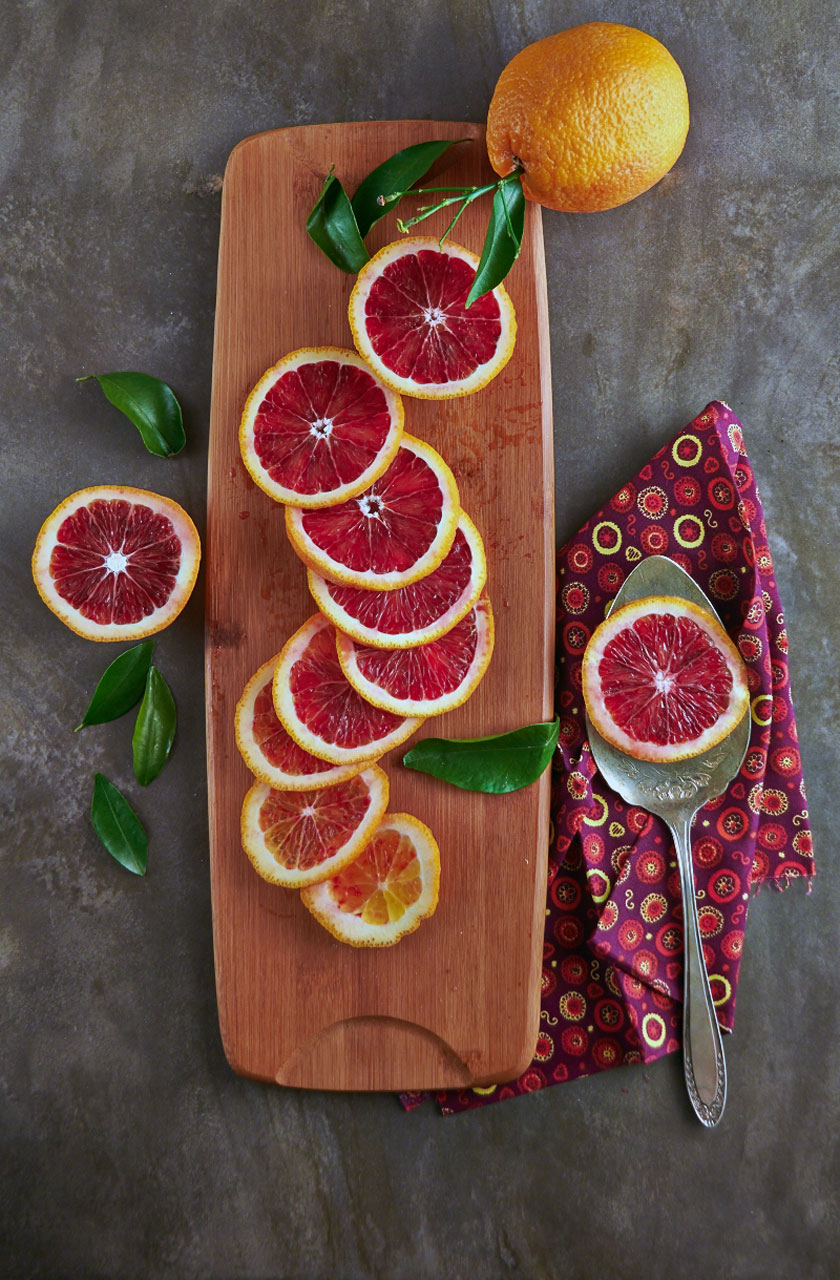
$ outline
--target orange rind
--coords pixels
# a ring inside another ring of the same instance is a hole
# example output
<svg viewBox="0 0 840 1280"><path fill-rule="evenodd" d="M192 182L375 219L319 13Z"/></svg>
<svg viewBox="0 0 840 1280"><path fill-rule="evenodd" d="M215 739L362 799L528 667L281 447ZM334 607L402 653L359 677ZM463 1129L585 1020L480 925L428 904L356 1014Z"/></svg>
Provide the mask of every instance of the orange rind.
<svg viewBox="0 0 840 1280"><path fill-rule="evenodd" d="M343 502L367 489L388 467L397 453L403 430L404 413L400 396L382 382L354 351L332 347L319 347L294 350L265 372L248 397L240 422L239 439L242 460L255 483L275 501L307 508L319 508Z"/></svg>
<svg viewBox="0 0 840 1280"><path fill-rule="evenodd" d="M347 780L366 768L364 763L332 765L304 750L288 733L276 715L272 697L273 679L279 657L278 653L261 666L247 683L237 706L235 716L235 733L237 745L244 762L257 779L276 790L304 791L329 786Z"/></svg>
<svg viewBox="0 0 840 1280"><path fill-rule="evenodd" d="M465 302L480 261L474 253L447 239L441 245L435 237L409 237L385 246L360 270L349 302L349 320L356 348L383 382L402 394L420 398L441 399L473 394L488 384L506 365L513 351L517 331L513 304L501 284L466 308Z"/></svg>
<svg viewBox="0 0 840 1280"><path fill-rule="evenodd" d="M368 490L344 503L313 511L294 506L286 507L286 529L294 549L307 566L333 581L367 589L392 590L406 586L433 571L444 559L452 546L461 512L457 484L449 467L431 446L404 433L397 455L389 468Z"/></svg>
<svg viewBox="0 0 840 1280"><path fill-rule="evenodd" d="M406 740L422 722L421 717L403 717L372 706L349 683L340 667L332 624L320 614L315 614L293 635L280 652L273 680L273 702L278 718L294 741L307 752L335 765L352 765L376 759Z"/></svg>
<svg viewBox="0 0 840 1280"><path fill-rule="evenodd" d="M337 628L359 643L380 648L409 648L436 640L454 627L478 601L486 580L487 568L482 540L474 524L465 513L461 513L452 547L437 569L405 587L386 592L359 588L330 582L314 570L308 569L309 589L319 609Z"/></svg>
<svg viewBox="0 0 840 1280"><path fill-rule="evenodd" d="M41 526L32 557L32 576L42 600L63 623L82 637L98 641L125 641L142 639L165 629L184 608L195 584L201 558L200 538L192 520L180 505L166 497L130 486L98 485L75 492L62 501Z"/></svg>
<svg viewBox="0 0 840 1280"><path fill-rule="evenodd" d="M599 734L615 747L637 759L652 761L678 761L702 754L724 739L740 723L750 704L745 665L737 649L715 617L702 608L680 597L651 597L628 604L612 613L594 632L585 650L582 666L582 689L588 716Z"/></svg>
<svg viewBox="0 0 840 1280"><path fill-rule="evenodd" d="M463 619L439 639L413 648L388 650L361 645L340 631L336 635L338 658L347 680L360 695L374 706L397 715L435 716L454 709L469 699L483 677L492 656L494 644L494 620L489 600L485 595Z"/></svg>
<svg viewBox="0 0 840 1280"><path fill-rule="evenodd" d="M299 889L330 878L354 860L372 838L387 808L389 789L388 777L375 764L346 781L328 787L305 791L274 790L258 780L248 791L242 807L241 830L243 847L258 874L268 882L288 888Z"/></svg>
<svg viewBox="0 0 840 1280"><path fill-rule="evenodd" d="M437 907L440 875L440 856L437 843L428 827L410 814L389 813L382 819L373 837L356 859L330 879L301 890L301 900L317 921L337 940L358 947L380 947L393 945L418 928L422 921L432 915Z"/></svg>

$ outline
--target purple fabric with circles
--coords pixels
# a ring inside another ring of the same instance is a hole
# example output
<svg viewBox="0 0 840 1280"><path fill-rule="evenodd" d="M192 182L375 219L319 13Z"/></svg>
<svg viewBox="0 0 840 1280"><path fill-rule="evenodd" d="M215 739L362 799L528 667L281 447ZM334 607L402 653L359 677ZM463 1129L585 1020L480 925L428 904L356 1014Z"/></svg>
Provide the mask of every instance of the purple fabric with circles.
<svg viewBox="0 0 840 1280"><path fill-rule="evenodd" d="M560 718L560 739L554 763L540 1031L532 1064L518 1080L491 1088L400 1095L408 1110L432 1095L447 1115L621 1065L654 1060L680 1047L682 978L682 903L674 850L665 824L640 809L627 806L598 775L586 740L581 689L581 659L587 642L628 573L646 555L667 554L684 568L711 598L748 668L753 732L744 765L725 795L698 812L692 834L695 879L706 963L721 1026L731 1030L750 891L768 882L780 888L814 874L811 839L788 674L787 639L761 504L737 417L727 405L715 400L664 448L558 554L556 710Z"/></svg>

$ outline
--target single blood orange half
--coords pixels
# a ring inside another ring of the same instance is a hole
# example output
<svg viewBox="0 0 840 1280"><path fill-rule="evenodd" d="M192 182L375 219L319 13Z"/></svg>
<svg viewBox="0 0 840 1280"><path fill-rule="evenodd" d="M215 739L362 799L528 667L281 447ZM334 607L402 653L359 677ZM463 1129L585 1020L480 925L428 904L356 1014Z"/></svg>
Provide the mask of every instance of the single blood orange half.
<svg viewBox="0 0 840 1280"><path fill-rule="evenodd" d="M643 760L668 761L693 757L717 744L741 721L750 703L746 671L738 651L715 617L692 603L676 597L651 597L628 605L614 612L593 633L583 658L583 693L589 718L602 737L627 754Z"/></svg>
<svg viewBox="0 0 840 1280"><path fill-rule="evenodd" d="M512 354L516 331L515 311L505 290L500 285L467 307L466 302L480 260L466 249L447 240L442 246L434 237L416 237L395 242L382 249L361 269L350 298L349 318L356 348L384 382L406 395L432 399L462 396L479 390L500 372Z"/></svg>
<svg viewBox="0 0 840 1280"><path fill-rule="evenodd" d="M381 477L362 494L336 506L310 511L293 505L286 508L286 529L294 548L307 565L333 581L367 589L392 590L409 584L431 572L443 561L454 541L460 509L457 485L449 467L430 445L405 434L395 459Z"/></svg>
<svg viewBox="0 0 840 1280"><path fill-rule="evenodd" d="M462 512L459 518L454 543L441 564L429 574L407 586L386 592L331 583L313 570L308 571L309 588L320 610L339 629L360 643L380 648L408 648L427 643L445 634L468 613L478 599L486 580L486 562L482 540L472 521Z"/></svg>
<svg viewBox="0 0 840 1280"><path fill-rule="evenodd" d="M259 780L276 790L304 791L328 786L351 778L365 767L364 763L333 765L305 751L288 733L276 715L272 695L272 685L279 654L261 666L248 682L237 706L235 718L235 731L238 748L247 766Z"/></svg>
<svg viewBox="0 0 840 1280"><path fill-rule="evenodd" d="M493 617L489 601L485 595L465 617L443 636L427 644L407 649L384 649L360 645L347 635L337 632L337 649L342 670L353 687L372 704L395 714L433 716L451 710L465 702L483 677L493 652L494 640Z"/></svg>
<svg viewBox="0 0 840 1280"><path fill-rule="evenodd" d="M67 497L45 521L38 535L32 559L33 580L44 602L68 627L84 637L99 641L135 640L156 633L169 625L184 607L193 589L200 562L200 540L192 520L176 502L159 495L132 487L103 485L81 490Z"/></svg>
<svg viewBox="0 0 840 1280"><path fill-rule="evenodd" d="M349 780L316 790L291 792L272 789L259 781L247 793L242 809L241 830L243 847L258 873L266 880L290 888L301 888L329 878L354 859L368 843L386 811L389 791L388 777L378 766L371 766Z"/></svg>
<svg viewBox="0 0 840 1280"><path fill-rule="evenodd" d="M437 907L440 870L439 848L429 828L409 814L392 813L385 815L372 838L354 861L330 878L301 891L302 901L320 924L339 940L354 946L369 947L392 945L417 928L423 919L432 915Z"/></svg>
<svg viewBox="0 0 840 1280"><path fill-rule="evenodd" d="M355 352L328 347L295 350L266 372L248 397L240 424L240 449L245 465L256 484L277 501L314 509L337 503L365 490L388 466L397 452L402 434L403 410L399 396L377 378Z"/></svg>
<svg viewBox="0 0 840 1280"><path fill-rule="evenodd" d="M421 718L407 718L373 706L350 685L341 669L337 655L334 627L317 613L293 635L280 653L273 681L273 700L277 715L292 738L306 751L334 764L347 765L375 759L407 739L421 723Z"/></svg>

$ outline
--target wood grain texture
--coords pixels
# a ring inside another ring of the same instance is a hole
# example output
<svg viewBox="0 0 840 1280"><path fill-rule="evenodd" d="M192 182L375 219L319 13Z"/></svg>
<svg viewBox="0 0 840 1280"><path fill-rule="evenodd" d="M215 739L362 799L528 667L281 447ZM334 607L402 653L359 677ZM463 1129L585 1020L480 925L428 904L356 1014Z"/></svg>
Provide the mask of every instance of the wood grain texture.
<svg viewBox="0 0 840 1280"><path fill-rule="evenodd" d="M440 905L434 917L392 949L360 950L341 945L320 928L293 893L262 882L240 848L240 808L251 778L235 749L233 709L247 679L314 610L303 569L285 538L283 510L254 486L238 456L237 428L245 397L264 370L294 348L330 344L353 347L346 310L353 279L334 268L305 235L305 219L332 164L351 193L365 173L399 148L434 137L466 138L440 183L483 183L491 178L480 125L404 121L315 126L273 131L244 140L232 153L225 174L219 260L208 485L206 671L211 873L216 974L221 1032L228 1061L242 1075L309 1088L407 1090L499 1082L519 1074L530 1061L537 1035L549 811L549 777L506 798L467 793L401 767L401 747L382 761L391 783L390 809L414 813L433 829L442 852ZM507 282L519 321L516 349L504 372L475 396L439 402L405 399L406 429L438 448L455 472L463 504L485 539L496 624L496 652L481 687L462 709L426 722L417 736L477 736L552 717L554 598L553 469L547 310L540 211L528 206L524 248ZM456 240L479 253L490 205L485 201L460 220ZM399 235L391 214L369 236L371 252ZM438 215L418 229L440 235L448 220Z"/></svg>

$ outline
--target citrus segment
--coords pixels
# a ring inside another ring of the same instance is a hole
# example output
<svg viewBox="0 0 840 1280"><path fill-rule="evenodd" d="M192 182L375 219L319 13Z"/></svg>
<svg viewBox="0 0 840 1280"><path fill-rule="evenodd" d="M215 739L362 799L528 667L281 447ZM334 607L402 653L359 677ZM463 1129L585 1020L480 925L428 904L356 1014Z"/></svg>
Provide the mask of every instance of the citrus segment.
<svg viewBox="0 0 840 1280"><path fill-rule="evenodd" d="M37 538L32 560L34 582L45 604L70 628L86 638L102 641L138 639L155 633L170 624L186 604L196 580L200 559L200 540L192 520L178 504L165 497L132 487L103 485L81 490L67 497L45 521Z"/></svg>
<svg viewBox="0 0 840 1280"><path fill-rule="evenodd" d="M466 308L466 300L480 261L473 253L447 240L442 246L434 237L413 237L385 246L361 269L350 298L349 317L356 348L384 382L403 394L424 398L445 398L469 394L483 388L504 366L512 354L516 330L514 310L506 291L499 285Z"/></svg>
<svg viewBox="0 0 840 1280"><path fill-rule="evenodd" d="M360 645L347 635L337 632L337 649L342 670L353 687L372 704L395 714L429 716L440 714L461 705L473 692L484 675L492 655L494 640L493 616L489 600L483 596L470 612L446 634L427 644L407 649L384 649Z"/></svg>
<svg viewBox="0 0 840 1280"><path fill-rule="evenodd" d="M309 588L320 610L339 629L360 643L382 648L406 648L427 643L446 633L469 612L480 596L486 579L486 560L480 535L471 520L462 512L459 518L454 542L448 554L435 570L408 586L385 592L332 583L311 569L308 573Z"/></svg>
<svg viewBox="0 0 840 1280"><path fill-rule="evenodd" d="M612 613L593 633L583 658L583 694L590 719L599 733L616 747L637 758L654 761L677 760L697 755L718 743L740 722L750 702L745 666L737 650L719 622L702 608L677 597L652 597L628 605Z"/></svg>
<svg viewBox="0 0 840 1280"><path fill-rule="evenodd" d="M433 914L437 906L440 870L439 848L429 828L410 814L385 814L376 832L356 859L332 877L302 891L302 901L320 924L339 940L360 947L390 946L417 928L423 919Z"/></svg>
<svg viewBox="0 0 840 1280"><path fill-rule="evenodd" d="M449 468L434 448L405 434L394 461L381 477L361 495L335 506L310 511L292 505L286 508L287 532L294 547L305 563L333 581L369 589L390 590L410 584L435 569L447 555L454 540L460 509L457 485Z"/></svg>
<svg viewBox="0 0 840 1280"><path fill-rule="evenodd" d="M372 766L347 781L316 790L298 791L275 790L258 781L247 793L242 810L241 829L243 848L257 871L265 880L291 888L300 888L328 878L354 859L370 840L386 810L389 791L388 778L380 768Z"/></svg>
<svg viewBox="0 0 840 1280"><path fill-rule="evenodd" d="M329 786L352 777L364 768L364 764L333 765L304 750L288 733L276 715L272 694L273 679L279 654L260 667L247 683L236 709L235 730L237 745L247 766L258 779L276 790L308 790Z"/></svg>
<svg viewBox="0 0 840 1280"><path fill-rule="evenodd" d="M273 681L273 701L278 717L292 738L305 750L318 757L338 765L353 764L377 758L409 737L422 721L418 718L406 718L372 706L348 682L338 662L334 628L321 614L316 614L293 635L280 653Z"/></svg>
<svg viewBox="0 0 840 1280"><path fill-rule="evenodd" d="M355 352L328 347L301 349L291 353L264 374L247 399L240 426L240 449L245 466L259 487L278 501L306 507L319 507L340 502L366 489L388 466L397 452L402 434L403 410L399 396L377 378Z"/></svg>

